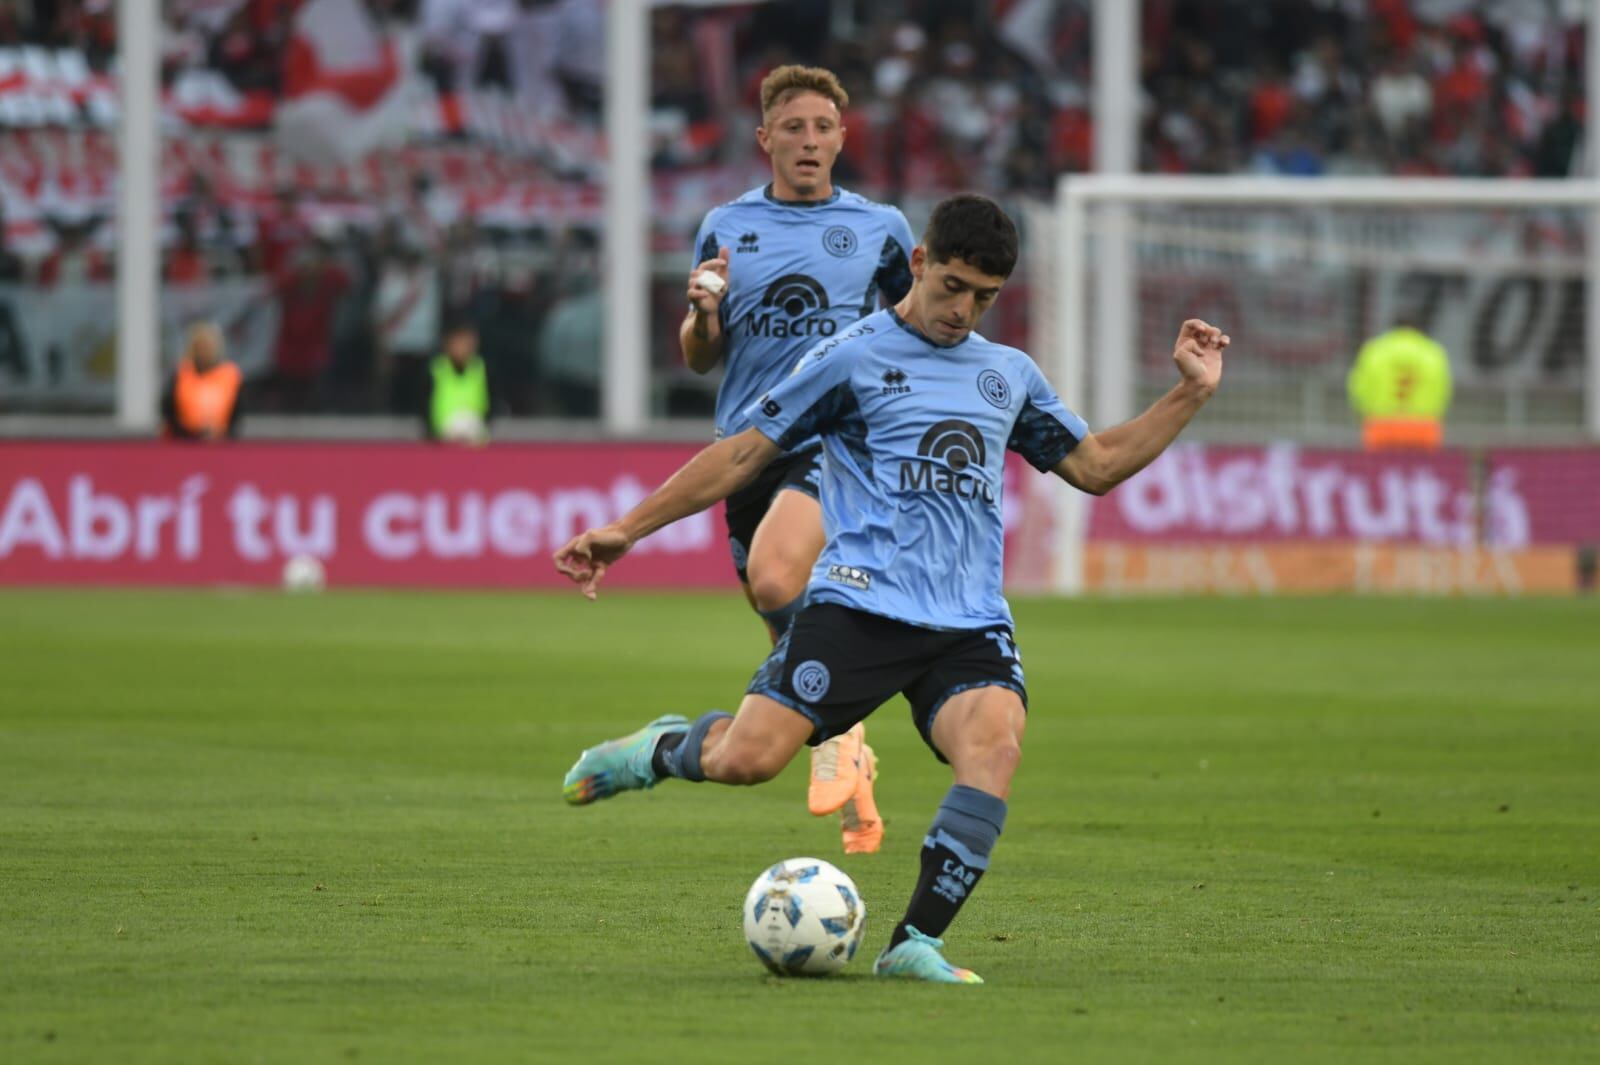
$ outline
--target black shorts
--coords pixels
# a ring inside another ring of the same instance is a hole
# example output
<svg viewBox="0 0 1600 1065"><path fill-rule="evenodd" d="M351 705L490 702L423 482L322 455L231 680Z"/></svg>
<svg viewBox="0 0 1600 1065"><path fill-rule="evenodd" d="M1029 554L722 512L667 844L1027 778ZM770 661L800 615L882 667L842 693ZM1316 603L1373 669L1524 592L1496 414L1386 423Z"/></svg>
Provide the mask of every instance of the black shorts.
<svg viewBox="0 0 1600 1065"><path fill-rule="evenodd" d="M805 451L781 456L765 468L753 482L729 496L726 501L725 510L731 557L740 580L747 583L747 567L750 548L757 529L779 492L786 489L800 490L815 499L819 497L821 472L821 448L817 447Z"/></svg>
<svg viewBox="0 0 1600 1065"><path fill-rule="evenodd" d="M932 630L827 602L804 607L750 683L747 693L766 696L802 714L816 726L808 742L814 745L846 731L898 692L907 698L916 728L941 762L946 758L933 744L931 731L936 715L950 697L975 687L1000 686L1018 693L1026 709L1027 696L1020 658L1011 630L1003 625L981 630L953 631Z"/></svg>

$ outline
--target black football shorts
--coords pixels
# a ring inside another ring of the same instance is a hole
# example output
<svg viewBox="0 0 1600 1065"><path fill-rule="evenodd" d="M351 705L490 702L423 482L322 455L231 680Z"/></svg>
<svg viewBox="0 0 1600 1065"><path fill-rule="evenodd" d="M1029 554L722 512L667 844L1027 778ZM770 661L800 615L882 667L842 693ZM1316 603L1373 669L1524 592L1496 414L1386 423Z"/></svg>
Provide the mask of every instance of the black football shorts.
<svg viewBox="0 0 1600 1065"><path fill-rule="evenodd" d="M781 456L766 467L752 483L728 496L725 507L730 553L740 581L748 583L747 570L749 553L756 530L779 492L788 488L802 491L814 498L819 498L822 455L820 446L800 452Z"/></svg>
<svg viewBox="0 0 1600 1065"><path fill-rule="evenodd" d="M947 700L964 690L995 685L1017 692L1026 708L1027 696L1021 662L1011 630L1003 625L981 630L949 631L933 630L831 603L807 605L780 639L751 682L747 693L766 696L794 710L813 722L812 746L847 731L898 692L908 700L914 724L932 751L944 762L930 736L934 719Z"/></svg>

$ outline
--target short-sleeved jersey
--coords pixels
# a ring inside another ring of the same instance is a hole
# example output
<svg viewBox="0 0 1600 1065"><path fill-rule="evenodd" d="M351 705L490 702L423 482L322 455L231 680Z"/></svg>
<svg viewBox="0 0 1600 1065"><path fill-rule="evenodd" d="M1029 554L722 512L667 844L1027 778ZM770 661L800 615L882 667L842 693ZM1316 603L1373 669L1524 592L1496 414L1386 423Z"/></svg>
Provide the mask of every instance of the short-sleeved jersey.
<svg viewBox="0 0 1600 1065"><path fill-rule="evenodd" d="M816 343L838 335L857 320L878 309L880 294L891 302L901 299L912 283L909 262L914 239L901 211L837 187L829 200L803 203L774 200L768 187L753 189L732 202L714 208L703 221L696 237L694 265L717 256L719 246L729 246L729 286L720 308L725 340L725 374L719 389L715 412L718 439L748 429L745 407L789 375L802 355Z"/></svg>
<svg viewBox="0 0 1600 1065"><path fill-rule="evenodd" d="M1005 450L1015 450L1040 471L1053 469L1088 433L1084 420L1066 408L1025 353L972 334L955 345L938 346L887 309L867 317L806 355L794 374L751 405L746 414L755 428L783 448L820 432L825 453L821 496L826 542L808 585L809 602L832 602L930 628L967 630L1012 623L1003 594L1002 476Z"/></svg>

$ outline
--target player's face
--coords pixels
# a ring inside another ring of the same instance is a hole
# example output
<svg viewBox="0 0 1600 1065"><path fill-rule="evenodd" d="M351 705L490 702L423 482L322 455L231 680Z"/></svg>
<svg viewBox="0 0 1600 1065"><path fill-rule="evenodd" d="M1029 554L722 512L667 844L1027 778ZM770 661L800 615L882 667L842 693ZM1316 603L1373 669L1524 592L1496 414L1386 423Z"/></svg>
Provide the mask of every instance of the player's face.
<svg viewBox="0 0 1600 1065"><path fill-rule="evenodd" d="M912 254L912 271L916 282L908 299L912 302L913 324L937 343L946 345L960 343L974 329L983 315L993 304L1006 278L989 274L960 258L936 263L928 257L923 247L917 246Z"/></svg>
<svg viewBox="0 0 1600 1065"><path fill-rule="evenodd" d="M758 143L772 160L774 195L779 199L802 200L824 199L832 194L831 171L844 142L845 130L841 123L839 110L831 101L816 93L802 91L776 106L757 130Z"/></svg>

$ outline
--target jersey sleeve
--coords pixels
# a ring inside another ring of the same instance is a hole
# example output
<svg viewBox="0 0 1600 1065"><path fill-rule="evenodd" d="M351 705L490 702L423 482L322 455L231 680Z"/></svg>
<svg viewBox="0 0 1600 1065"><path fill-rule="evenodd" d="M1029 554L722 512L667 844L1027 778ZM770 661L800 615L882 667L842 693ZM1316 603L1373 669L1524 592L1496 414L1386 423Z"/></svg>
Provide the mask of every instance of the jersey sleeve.
<svg viewBox="0 0 1600 1065"><path fill-rule="evenodd" d="M755 428L786 452L827 428L829 424L856 403L850 380L853 347L838 351L836 342L828 341L819 345L800 361L792 374L746 409L745 416Z"/></svg>
<svg viewBox="0 0 1600 1065"><path fill-rule="evenodd" d="M1033 363L1025 360L1023 374L1026 384L1026 394L1007 443L1007 448L1018 453L1031 465L1042 472L1049 472L1089 433L1086 421L1065 406Z"/></svg>
<svg viewBox="0 0 1600 1065"><path fill-rule="evenodd" d="M875 285L891 305L902 299L910 289L913 280L910 267L911 252L915 242L906 218L899 209L891 207L887 209L887 232L880 253L878 268L874 276Z"/></svg>
<svg viewBox="0 0 1600 1065"><path fill-rule="evenodd" d="M718 212L714 210L705 216L695 236L693 255L688 267L691 271L702 262L716 257L720 246L718 236L715 228Z"/></svg>

